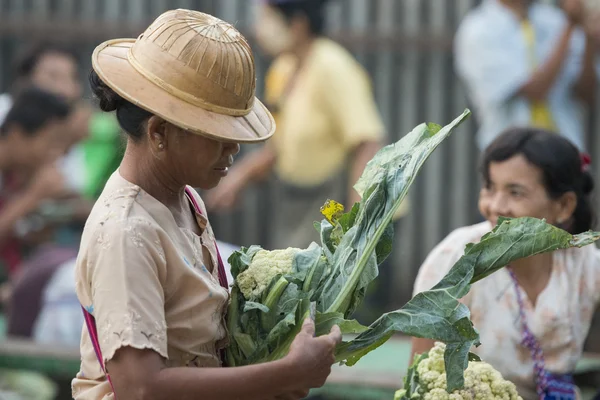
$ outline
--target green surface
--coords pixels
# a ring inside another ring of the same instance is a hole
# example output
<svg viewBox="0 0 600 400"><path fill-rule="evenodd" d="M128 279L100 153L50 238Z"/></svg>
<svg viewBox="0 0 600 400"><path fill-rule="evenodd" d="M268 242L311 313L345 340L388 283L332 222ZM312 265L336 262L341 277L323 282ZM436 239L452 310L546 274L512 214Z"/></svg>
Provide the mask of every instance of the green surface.
<svg viewBox="0 0 600 400"><path fill-rule="evenodd" d="M400 387L402 378L406 371L410 354L410 341L395 338L362 358L358 364L352 367L342 366L334 366L331 381L324 387L311 393L315 395L320 395L329 400L335 399L386 400L392 399L395 388ZM39 372L55 378L67 379L72 377L78 372L80 361L77 351L69 351L69 356L46 356L40 357L34 350L28 355L6 346L2 347L0 342L0 369L26 370ZM600 369L600 358L588 358L580 361L577 368L578 372ZM5 321L0 315L0 338L4 338L5 326ZM48 348L43 348L47 350L56 350ZM588 394L583 398L590 398Z"/></svg>

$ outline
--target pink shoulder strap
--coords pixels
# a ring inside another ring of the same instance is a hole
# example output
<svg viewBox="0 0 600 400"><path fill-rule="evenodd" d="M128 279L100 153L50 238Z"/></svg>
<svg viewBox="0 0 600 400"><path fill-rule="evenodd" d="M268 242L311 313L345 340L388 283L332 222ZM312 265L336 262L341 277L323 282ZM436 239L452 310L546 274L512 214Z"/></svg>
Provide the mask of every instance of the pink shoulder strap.
<svg viewBox="0 0 600 400"><path fill-rule="evenodd" d="M228 289L228 282L223 261L218 248L216 241L215 242L215 246L217 254L218 262L218 274L220 283L223 288ZM202 215L202 211L193 194L190 188L186 186L186 193L190 199L196 211L197 212Z"/></svg>
<svg viewBox="0 0 600 400"><path fill-rule="evenodd" d="M111 379L105 367L101 349L99 343L95 318L82 306L84 317L90 338L92 342L96 356L104 374L110 384L115 400L116 400L116 393ZM228 291L228 282L226 272L216 241L215 242L215 247L217 253L219 284ZM195 209L199 214L203 214L201 209L190 189L186 187L186 192L192 203Z"/></svg>
<svg viewBox="0 0 600 400"><path fill-rule="evenodd" d="M83 306L82 309L84 316L89 335L93 345L95 353L102 370L106 377L111 387L115 400L116 400L116 393L111 379L105 367L103 359L102 352L100 347L97 333L97 329L95 319Z"/></svg>

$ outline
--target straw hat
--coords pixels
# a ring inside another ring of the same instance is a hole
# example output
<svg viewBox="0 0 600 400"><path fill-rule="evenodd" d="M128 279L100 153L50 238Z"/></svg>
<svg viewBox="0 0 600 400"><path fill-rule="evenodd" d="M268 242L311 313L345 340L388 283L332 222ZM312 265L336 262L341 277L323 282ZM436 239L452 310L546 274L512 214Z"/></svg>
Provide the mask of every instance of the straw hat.
<svg viewBox="0 0 600 400"><path fill-rule="evenodd" d="M104 42L96 48L92 56L93 68L104 82L122 97L142 108L186 130L218 140L236 142L257 142L267 140L275 131L275 122L266 107L255 97L256 79L254 59L249 45L243 36L231 25L213 16L195 11L180 9L165 12L156 19L143 34L136 39L117 39Z"/></svg>

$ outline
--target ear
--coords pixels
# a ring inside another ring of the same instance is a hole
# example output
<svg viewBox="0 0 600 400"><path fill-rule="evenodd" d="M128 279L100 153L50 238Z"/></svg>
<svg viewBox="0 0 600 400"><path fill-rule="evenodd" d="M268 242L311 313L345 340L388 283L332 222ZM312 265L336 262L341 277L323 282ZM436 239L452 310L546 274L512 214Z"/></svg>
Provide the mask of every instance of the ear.
<svg viewBox="0 0 600 400"><path fill-rule="evenodd" d="M562 224L571 219L576 208L577 204L577 196L574 191L569 191L571 192L564 193L560 198L556 200L556 208L555 210L556 220L558 224Z"/></svg>
<svg viewBox="0 0 600 400"><path fill-rule="evenodd" d="M166 129L167 125L166 121L161 118L156 116L151 116L147 123L147 129L146 133L150 144L153 149L157 151L161 151L167 148L167 139L168 137Z"/></svg>

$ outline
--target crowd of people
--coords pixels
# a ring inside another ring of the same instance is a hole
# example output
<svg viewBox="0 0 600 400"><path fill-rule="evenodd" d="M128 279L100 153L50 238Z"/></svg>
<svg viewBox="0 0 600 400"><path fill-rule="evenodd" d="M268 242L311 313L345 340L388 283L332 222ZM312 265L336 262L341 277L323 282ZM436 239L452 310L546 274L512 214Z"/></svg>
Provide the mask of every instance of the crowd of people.
<svg viewBox="0 0 600 400"><path fill-rule="evenodd" d="M348 206L361 199L352 187L366 164L388 140L366 70L340 45L326 37L326 0L269 0L261 3L255 30L259 50L274 58L265 79L265 104L256 98L255 66L250 45L234 27L207 14L186 10L165 11L138 39L115 39L99 45L93 53L89 83L97 105L83 99L81 68L75 54L59 44L38 44L27 49L16 61L10 91L0 96L0 298L7 320L7 335L48 343L61 343L81 347L81 370L73 382L74 399L157 398L301 398L326 380L333 362L332 351L342 337L336 327L327 336L314 338L312 321L307 321L284 360L250 367L220 368L227 337L224 320L230 280L225 256L235 248L216 240L206 213L224 213L234 209L248 186L274 176L279 199L272 213L271 248L306 247L318 238L312 224L325 198L343 199ZM455 36L455 72L464 84L479 127L476 139L482 156L479 210L485 221L455 230L432 251L419 270L414 294L432 288L462 254L466 244L477 241L503 217L537 217L575 234L594 228L595 212L590 200L595 183L590 171L586 126L583 115L593 110L600 70L600 13L591 12L584 0L563 0L559 7L531 0L485 0L465 16ZM580 396L572 378L600 298L600 252L593 246L546 254L522 260L475 284L465 299L484 343L477 351L518 388L523 399L553 398L559 386L568 400ZM241 143L266 143L232 165ZM414 354L431 349L431 340L413 339ZM411 211L407 201L398 211L396 219ZM195 29L177 29L183 21L193 21Z"/></svg>

